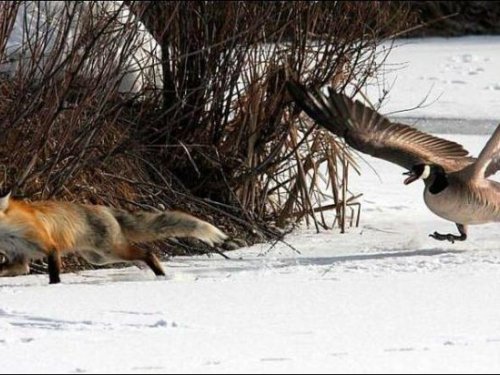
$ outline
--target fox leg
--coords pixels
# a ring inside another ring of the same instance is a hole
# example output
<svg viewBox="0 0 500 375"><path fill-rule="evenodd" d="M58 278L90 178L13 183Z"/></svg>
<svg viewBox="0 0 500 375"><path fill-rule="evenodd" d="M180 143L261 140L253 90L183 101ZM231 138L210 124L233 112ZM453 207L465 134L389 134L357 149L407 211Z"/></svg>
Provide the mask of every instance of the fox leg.
<svg viewBox="0 0 500 375"><path fill-rule="evenodd" d="M151 252L148 252L144 261L151 269L154 272L156 276L165 276L165 273L156 255Z"/></svg>
<svg viewBox="0 0 500 375"><path fill-rule="evenodd" d="M55 250L54 250L49 253L48 258L49 283L51 284L55 284L60 283L61 260L59 252Z"/></svg>
<svg viewBox="0 0 500 375"><path fill-rule="evenodd" d="M150 268L155 274L157 276L165 276L164 270L155 254L149 251L145 251L131 246L129 246L119 252L119 257L127 261L142 261L147 264Z"/></svg>

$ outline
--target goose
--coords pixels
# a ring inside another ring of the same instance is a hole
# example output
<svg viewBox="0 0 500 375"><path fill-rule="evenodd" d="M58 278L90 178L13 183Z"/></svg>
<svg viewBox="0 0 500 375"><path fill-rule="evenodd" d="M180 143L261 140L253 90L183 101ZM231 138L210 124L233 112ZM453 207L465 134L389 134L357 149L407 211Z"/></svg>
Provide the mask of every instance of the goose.
<svg viewBox="0 0 500 375"><path fill-rule="evenodd" d="M293 99L303 111L318 124L337 136L343 138L348 145L361 152L396 164L406 169L404 184L407 185L418 180L424 180L424 202L433 213L456 224L459 235L434 232L428 236L440 241L466 241L468 226L493 222L500 222L500 183L487 179L500 169L500 124L497 128L477 158L470 156L468 151L460 144L431 135L404 124L392 121L357 100L355 101L329 87L328 95L315 88L309 89L295 81L289 80L286 86Z"/></svg>

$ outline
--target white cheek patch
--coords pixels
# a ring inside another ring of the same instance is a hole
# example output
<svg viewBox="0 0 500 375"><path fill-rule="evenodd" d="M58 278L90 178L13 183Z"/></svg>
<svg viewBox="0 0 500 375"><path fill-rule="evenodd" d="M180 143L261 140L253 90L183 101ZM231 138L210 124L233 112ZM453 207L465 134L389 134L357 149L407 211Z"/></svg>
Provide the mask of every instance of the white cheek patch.
<svg viewBox="0 0 500 375"><path fill-rule="evenodd" d="M420 179L425 180L430 177L431 171L431 167L429 165L425 165L424 168L424 170L420 177Z"/></svg>

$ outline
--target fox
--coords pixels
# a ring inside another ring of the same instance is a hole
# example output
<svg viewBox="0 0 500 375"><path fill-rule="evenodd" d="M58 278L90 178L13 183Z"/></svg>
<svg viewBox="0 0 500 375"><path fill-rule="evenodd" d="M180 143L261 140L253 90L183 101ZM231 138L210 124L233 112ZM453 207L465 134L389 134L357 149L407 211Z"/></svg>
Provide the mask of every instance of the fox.
<svg viewBox="0 0 500 375"><path fill-rule="evenodd" d="M29 265L32 260L47 258L50 285L60 283L61 263L61 256L69 253L76 252L93 265L103 265L121 262L144 263L158 276L164 276L165 272L158 258L150 251L141 249L136 245L172 237L194 237L212 246L225 241L228 237L224 232L212 224L180 211L159 211L155 212L143 211L133 212L122 209L99 205L91 205L59 201L37 201L29 202L12 198L10 192L0 194L0 276L15 276L29 273L30 269Z"/></svg>

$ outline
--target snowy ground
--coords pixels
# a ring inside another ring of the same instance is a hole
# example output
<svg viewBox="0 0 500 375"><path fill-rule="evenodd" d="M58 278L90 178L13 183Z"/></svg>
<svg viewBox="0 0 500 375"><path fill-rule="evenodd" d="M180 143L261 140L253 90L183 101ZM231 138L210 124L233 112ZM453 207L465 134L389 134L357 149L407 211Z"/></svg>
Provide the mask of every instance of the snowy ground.
<svg viewBox="0 0 500 375"><path fill-rule="evenodd" d="M377 100L385 89L389 90L389 95L382 109L385 113L412 110L408 112L398 113L398 115L416 117L471 119L500 119L500 76L497 69L500 64L500 36L449 38L434 38L401 40L395 43L385 68L385 73L380 81L369 88L369 97Z"/></svg>
<svg viewBox="0 0 500 375"><path fill-rule="evenodd" d="M336 230L317 234L312 230L305 230L286 239L300 254L283 244L254 246L231 254L232 261L217 257L177 258L167 264L167 279L156 279L149 273L135 268L65 274L61 285L47 286L47 277L39 276L0 279L0 344L1 372L148 372L322 372L498 372L500 368L500 251L498 245L499 224L472 227L469 242L453 244L437 242L427 236L434 231L455 231L454 225L432 215L423 204L421 183L403 187L402 169L385 162L367 158L378 175L363 163L363 177L353 176L353 189L364 192L361 226L341 236ZM482 56L499 64L500 48L492 49L492 38L418 42L396 50L413 65L428 61L421 73L424 79L414 76L397 81L418 87L440 73L438 61L461 55ZM419 111L416 116L455 117L467 114L476 119L474 110L467 110L454 88L446 88L454 103L440 103ZM479 90L483 86L471 79L466 102L484 109L484 118L500 119L500 104L487 112L483 102L500 101L500 94L495 90ZM470 128L459 127L446 137L461 142L476 155L488 138L485 133L495 124L494 120L475 134ZM500 82L495 66L484 63L482 74L491 78L490 85ZM391 94L405 108L410 90L399 87Z"/></svg>

